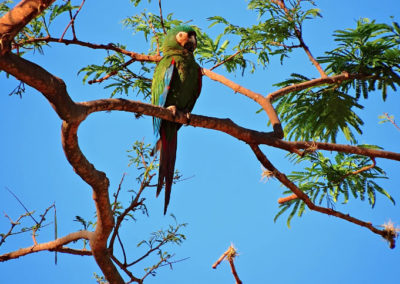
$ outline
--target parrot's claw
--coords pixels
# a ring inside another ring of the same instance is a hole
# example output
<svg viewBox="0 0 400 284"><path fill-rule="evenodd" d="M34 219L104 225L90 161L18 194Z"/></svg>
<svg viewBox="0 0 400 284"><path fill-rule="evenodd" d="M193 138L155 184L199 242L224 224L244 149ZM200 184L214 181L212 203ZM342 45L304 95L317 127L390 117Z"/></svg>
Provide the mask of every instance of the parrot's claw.
<svg viewBox="0 0 400 284"><path fill-rule="evenodd" d="M189 125L191 118L191 114L192 113L188 112L186 114L186 125Z"/></svg>
<svg viewBox="0 0 400 284"><path fill-rule="evenodd" d="M170 105L172 106L168 106L167 109L171 111L174 118L176 117L177 109L178 108L174 105Z"/></svg>

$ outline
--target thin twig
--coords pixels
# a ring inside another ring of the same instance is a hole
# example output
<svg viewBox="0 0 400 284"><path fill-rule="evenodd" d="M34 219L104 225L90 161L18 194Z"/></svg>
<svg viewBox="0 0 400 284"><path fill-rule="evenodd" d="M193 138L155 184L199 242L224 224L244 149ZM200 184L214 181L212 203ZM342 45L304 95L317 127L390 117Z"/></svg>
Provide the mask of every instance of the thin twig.
<svg viewBox="0 0 400 284"><path fill-rule="evenodd" d="M231 269L231 271L235 279L236 283L237 284L242 284L242 282L239 277L235 267L234 260L237 255L237 252L233 245L230 245L229 247L220 257L212 266L213 269L216 269L219 264L225 259L227 259L230 265Z"/></svg>
<svg viewBox="0 0 400 284"><path fill-rule="evenodd" d="M143 191L147 186L148 185L155 174L151 174L153 175L149 175L147 181L146 179L142 181L140 188L135 198L131 203L124 211L121 215L119 215L117 219L114 227L114 231L112 235L110 240L109 247L112 251L114 246L115 238L116 238L118 234L119 228L124 219L130 211L137 207L138 206L143 204L143 198L140 202L139 199Z"/></svg>
<svg viewBox="0 0 400 284"><path fill-rule="evenodd" d="M10 191L8 192L14 196L14 197L20 204L25 210L28 216L30 216L37 225L38 223L38 221L33 217L32 213L28 210L17 196L7 187L4 188L8 191Z"/></svg>
<svg viewBox="0 0 400 284"><path fill-rule="evenodd" d="M134 276L127 268L126 264L121 263L114 255L111 255L111 259L129 276L131 280L131 281L127 283L129 283L136 282L140 284L144 282L140 279Z"/></svg>
<svg viewBox="0 0 400 284"><path fill-rule="evenodd" d="M70 26L71 26L73 34L73 39L76 40L76 36L75 32L74 23L77 16L85 2L85 0L82 0L82 2L80 6L73 17L71 19L69 23L65 29L59 40L61 42L63 39L65 34ZM70 9L70 16L72 15Z"/></svg>
<svg viewBox="0 0 400 284"><path fill-rule="evenodd" d="M237 55L243 51L239 50L224 60L218 63L209 69L211 71L220 66L224 64L235 57Z"/></svg>
<svg viewBox="0 0 400 284"><path fill-rule="evenodd" d="M150 18L149 17L148 21L150 28L151 28L156 39L157 48L156 51L157 55L160 55L160 51L159 38L157 33L155 29L153 24L152 23Z"/></svg>
<svg viewBox="0 0 400 284"><path fill-rule="evenodd" d="M159 0L159 4L160 18L161 25L163 29L164 34L168 33L166 31L166 27L165 29L164 23L162 9L161 0Z"/></svg>
<svg viewBox="0 0 400 284"><path fill-rule="evenodd" d="M390 117L388 113L384 113L384 115L388 121L392 123L399 131L400 129L399 125L396 124L394 119L391 117Z"/></svg>
<svg viewBox="0 0 400 284"><path fill-rule="evenodd" d="M119 193L121 190L122 184L126 175L126 173L123 173L122 177L118 186L117 191L115 195L113 209L112 207L112 211L115 215L115 209L116 211L117 204Z"/></svg>
<svg viewBox="0 0 400 284"><path fill-rule="evenodd" d="M28 214L24 214L20 216L19 217L16 221L14 221L5 213L4 213L6 218L8 218L10 220L11 226L9 230L6 234L3 234L1 235L0 246L5 242L6 238L12 235L14 234L12 232L15 227L21 223L19 223L23 218L28 216Z"/></svg>
<svg viewBox="0 0 400 284"><path fill-rule="evenodd" d="M316 68L320 74L322 78L328 77L324 71L321 66L318 62L313 56L310 50L306 44L305 43L303 39L301 27L300 27L295 24L294 27L295 34L298 39L300 43L300 46L303 48L307 55L309 59ZM290 16L290 12L285 4L283 0L272 0L270 1L278 5L285 13L289 20L295 20Z"/></svg>
<svg viewBox="0 0 400 284"><path fill-rule="evenodd" d="M52 205L48 207L42 215L40 215L41 217L40 221L33 227L32 232L32 236L34 244L36 245L38 244L36 240L36 234L37 230L38 230L43 226L41 226L44 221L45 221L45 217L50 209L55 207L55 206L54 202Z"/></svg>
<svg viewBox="0 0 400 284"><path fill-rule="evenodd" d="M117 238L121 248L123 254L124 262L125 266L127 263L127 259L124 246L119 235L119 233L117 233Z"/></svg>

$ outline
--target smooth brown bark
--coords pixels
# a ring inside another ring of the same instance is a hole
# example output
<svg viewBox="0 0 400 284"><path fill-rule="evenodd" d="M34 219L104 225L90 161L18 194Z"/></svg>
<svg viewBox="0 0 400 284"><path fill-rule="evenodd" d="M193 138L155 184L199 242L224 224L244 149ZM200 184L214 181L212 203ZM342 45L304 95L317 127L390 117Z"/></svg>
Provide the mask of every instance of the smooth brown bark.
<svg viewBox="0 0 400 284"><path fill-rule="evenodd" d="M0 56L10 51L11 47L11 42L21 29L50 5L56 0L24 0L19 2L16 6L0 18Z"/></svg>

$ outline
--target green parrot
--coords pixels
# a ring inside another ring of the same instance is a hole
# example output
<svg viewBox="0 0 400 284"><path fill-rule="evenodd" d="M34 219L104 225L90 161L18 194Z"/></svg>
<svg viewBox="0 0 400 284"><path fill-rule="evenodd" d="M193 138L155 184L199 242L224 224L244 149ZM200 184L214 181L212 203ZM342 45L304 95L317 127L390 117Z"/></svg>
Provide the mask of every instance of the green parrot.
<svg viewBox="0 0 400 284"><path fill-rule="evenodd" d="M169 30L165 37L162 47L163 57L155 68L151 89L152 97L152 104L169 108L175 113L177 110L187 112L191 112L200 93L202 84L202 74L200 66L195 62L193 52L197 46L197 42L196 33L192 27L186 25L182 25ZM182 124L167 121L154 117L153 120L153 128L156 142L152 153L160 151L159 173L156 197L160 194L163 185L165 182L165 192L164 215L166 214L171 192L171 187L173 182L177 145L177 132Z"/></svg>

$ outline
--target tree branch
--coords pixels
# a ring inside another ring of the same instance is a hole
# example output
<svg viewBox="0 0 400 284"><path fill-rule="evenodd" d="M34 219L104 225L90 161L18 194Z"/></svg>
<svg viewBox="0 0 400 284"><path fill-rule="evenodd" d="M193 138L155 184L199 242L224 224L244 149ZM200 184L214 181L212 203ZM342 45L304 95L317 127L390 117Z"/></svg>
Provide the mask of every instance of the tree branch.
<svg viewBox="0 0 400 284"><path fill-rule="evenodd" d="M66 45L77 45L94 49L111 50L129 56L136 61L151 62L157 62L161 60L161 56L157 55L151 55L141 54L123 49L111 43L107 44L96 44L75 39L70 40L66 39L55 38L53 37L48 36L40 38L33 38L16 44L19 48L25 44L39 42L43 42L50 43L48 42L62 43Z"/></svg>
<svg viewBox="0 0 400 284"><path fill-rule="evenodd" d="M48 72L41 67L31 62L12 53L8 53L0 56L0 69L10 74L19 80L31 86L43 94L47 99L61 119L68 121L78 118L82 114L82 109L72 101L67 92L64 81Z"/></svg>
<svg viewBox="0 0 400 284"><path fill-rule="evenodd" d="M111 283L125 283L112 261L111 256L107 248L107 240L114 226L114 221L108 194L109 180L103 172L96 170L94 166L90 163L82 153L79 147L78 142L77 132L80 122L75 122L69 123L64 120L62 127L62 143L65 154L69 162L73 167L76 173L87 183L93 188L93 198L95 203L97 216L97 222L95 231L93 235L90 239L90 245L94 258L107 279Z"/></svg>
<svg viewBox="0 0 400 284"><path fill-rule="evenodd" d="M310 50L306 44L305 43L303 39L301 28L301 25L300 27L296 25L296 22L294 25L294 30L295 34L299 41L301 47L303 48L312 64L314 65L320 74L322 78L328 77L324 71L321 66L318 62L313 56ZM290 14L290 12L284 2L284 0L271 0L271 2L272 2L279 6L285 13L288 19L292 21L294 20Z"/></svg>
<svg viewBox="0 0 400 284"><path fill-rule="evenodd" d="M83 239L89 240L93 237L93 233L88 231L79 231L67 235L67 236L49 242L31 246L29 247L20 249L16 251L0 255L0 262L6 261L11 259L15 259L28 254L35 253L41 251L46 251L44 250L52 251L56 250L59 251L58 248L71 242L77 241ZM62 250L64 249L60 249L60 251Z"/></svg>
<svg viewBox="0 0 400 284"><path fill-rule="evenodd" d="M371 75L357 74L350 74L344 71L343 73L336 75L328 77L314 79L304 82L288 86L280 89L269 94L268 94L267 98L269 98L271 102L282 96L283 96L292 92L299 91L312 87L319 86L325 84L338 84L346 80L362 79L364 80L373 78Z"/></svg>
<svg viewBox="0 0 400 284"><path fill-rule="evenodd" d="M261 151L258 146L254 144L250 144L250 146L257 158L266 169L270 170L279 181L293 192L300 199L306 204L309 209L315 211L342 219L368 229L374 233L379 235L388 241L392 250L395 246L395 238L388 235L386 230L380 230L374 227L371 222L366 222L350 216L349 214L345 214L335 210L315 205L304 192L301 191L293 182L288 179L286 175L277 170L274 166Z"/></svg>
<svg viewBox="0 0 400 284"><path fill-rule="evenodd" d="M8 53L11 49L11 43L13 39L22 29L22 28L54 2L56 0L22 0L12 9L0 18L0 56Z"/></svg>
<svg viewBox="0 0 400 284"><path fill-rule="evenodd" d="M213 269L216 269L219 264L225 259L227 259L230 265L231 269L231 271L235 279L236 283L237 284L242 284L242 282L239 277L235 267L234 260L237 255L237 252L235 248L234 248L232 244L221 256L212 266Z"/></svg>
<svg viewBox="0 0 400 284"><path fill-rule="evenodd" d="M79 7L74 16L73 17L70 9L69 12L71 19L60 38L61 41L63 39L65 34L70 26L71 26L73 35L73 39L76 39L76 35L75 30L74 23L77 16L85 2L85 0L82 0L80 7Z"/></svg>
<svg viewBox="0 0 400 284"><path fill-rule="evenodd" d="M260 94L254 92L241 86L238 84L231 81L223 76L213 72L210 70L203 68L202 69L203 74L207 76L211 79L219 82L234 90L236 92L238 92L250 98L259 104L264 109L268 116L272 125L273 125L274 132L277 138L283 138L284 134L282 129L281 124L275 110L272 105L269 98L266 98Z"/></svg>
<svg viewBox="0 0 400 284"><path fill-rule="evenodd" d="M372 161L372 164L361 168L361 169L351 172L348 173L343 176L338 183L339 185L347 176L352 175L356 175L360 173L368 170L375 167L376 165L376 163L375 158L371 157ZM281 204L291 201L298 198L296 194L292 194L292 195L278 199L278 203Z"/></svg>
<svg viewBox="0 0 400 284"><path fill-rule="evenodd" d="M378 157L400 161L400 153L366 148L348 145L309 141L286 141L276 138L273 132L260 132L242 127L236 124L230 119L224 119L192 114L189 122L185 113L178 111L174 117L170 110L157 106L136 101L121 99L101 99L99 100L84 102L78 104L87 108L86 113L88 115L93 112L114 110L132 112L161 118L161 119L175 122L224 132L231 136L250 144L263 144L282 149L293 153L297 153L299 149L308 149L311 145L321 150L333 151L357 154L372 157Z"/></svg>

